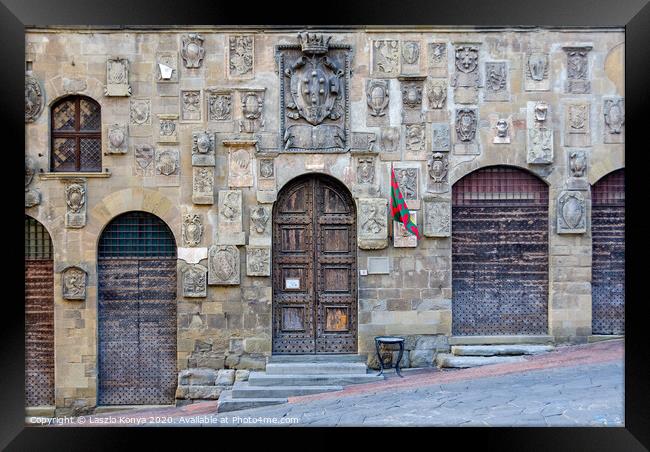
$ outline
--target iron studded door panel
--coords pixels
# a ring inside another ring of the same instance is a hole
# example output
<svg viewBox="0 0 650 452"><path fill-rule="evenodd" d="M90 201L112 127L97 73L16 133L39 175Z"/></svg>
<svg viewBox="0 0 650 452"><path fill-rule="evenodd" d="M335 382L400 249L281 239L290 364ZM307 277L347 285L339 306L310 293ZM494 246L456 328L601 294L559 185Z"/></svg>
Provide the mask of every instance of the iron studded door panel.
<svg viewBox="0 0 650 452"><path fill-rule="evenodd" d="M54 405L54 350L53 265L53 261L49 259L25 260L25 322L26 330L25 343L26 377L25 386L26 406L49 406Z"/></svg>
<svg viewBox="0 0 650 452"><path fill-rule="evenodd" d="M452 335L492 335L547 334L548 272L548 210L547 189L544 183L519 170L498 167L480 170L465 177L454 186L452 217Z"/></svg>
<svg viewBox="0 0 650 452"><path fill-rule="evenodd" d="M596 183L592 189L592 334L624 334L625 270L625 212L624 173L622 169L607 176Z"/></svg>
<svg viewBox="0 0 650 452"><path fill-rule="evenodd" d="M273 322L274 328L273 353L348 353L357 351L356 227L353 201L341 186L319 177L313 176L299 179L283 189L278 199L273 217L274 227L273 263L274 275Z"/></svg>
<svg viewBox="0 0 650 452"><path fill-rule="evenodd" d="M357 351L357 324L356 237L355 214L353 205L341 188L326 183L317 179L315 193L316 232L315 255L315 266L317 286L316 299L316 353L353 353Z"/></svg>
<svg viewBox="0 0 650 452"><path fill-rule="evenodd" d="M313 266L313 180L309 179L285 188L276 202L277 204L273 218L273 274L273 322L274 326L273 353L315 353Z"/></svg>
<svg viewBox="0 0 650 452"><path fill-rule="evenodd" d="M175 301L176 285L176 259L102 259L98 261L99 295L99 385L98 404L103 405L144 404L173 404L176 385L176 305Z"/></svg>

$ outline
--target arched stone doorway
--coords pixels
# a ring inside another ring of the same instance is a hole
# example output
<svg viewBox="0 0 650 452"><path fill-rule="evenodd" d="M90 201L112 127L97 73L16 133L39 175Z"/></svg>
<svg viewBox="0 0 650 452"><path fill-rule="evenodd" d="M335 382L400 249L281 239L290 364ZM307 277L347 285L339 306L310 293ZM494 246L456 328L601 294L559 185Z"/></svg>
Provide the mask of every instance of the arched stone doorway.
<svg viewBox="0 0 650 452"><path fill-rule="evenodd" d="M354 200L346 187L334 178L320 174L308 174L294 179L286 184L278 195L273 212L273 353L283 354L336 353L357 353L357 303L356 210Z"/></svg>
<svg viewBox="0 0 650 452"><path fill-rule="evenodd" d="M25 392L26 406L30 407L43 406L53 406L55 402L54 347L54 289L53 248L50 234L40 222L26 215L25 220L25 374Z"/></svg>
<svg viewBox="0 0 650 452"><path fill-rule="evenodd" d="M548 334L548 187L544 182L525 170L503 166L480 168L454 183L452 197L452 335L511 335Z"/></svg>
<svg viewBox="0 0 650 452"><path fill-rule="evenodd" d="M605 176L593 185L592 192L592 334L599 335L624 334L625 272L625 178L624 169L620 169Z"/></svg>
<svg viewBox="0 0 650 452"><path fill-rule="evenodd" d="M174 403L177 376L176 367L176 277L176 244L172 233L166 224L153 214L138 211L124 213L114 218L106 227L100 236L98 248L98 405L163 404Z"/></svg>

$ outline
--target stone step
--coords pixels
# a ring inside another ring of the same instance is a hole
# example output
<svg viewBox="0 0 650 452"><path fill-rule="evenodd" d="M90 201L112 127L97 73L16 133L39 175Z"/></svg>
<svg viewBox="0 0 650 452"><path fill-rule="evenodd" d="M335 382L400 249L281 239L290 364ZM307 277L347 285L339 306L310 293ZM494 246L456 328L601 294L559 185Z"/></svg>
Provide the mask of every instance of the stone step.
<svg viewBox="0 0 650 452"><path fill-rule="evenodd" d="M364 374L367 370L366 364L359 362L329 362L300 362L280 363L274 362L266 364L266 373L269 375L315 375Z"/></svg>
<svg viewBox="0 0 650 452"><path fill-rule="evenodd" d="M236 382L232 389L232 399L249 398L283 398L343 390L343 387L339 385L331 386L313 386L309 385L295 386L253 386L246 382Z"/></svg>
<svg viewBox="0 0 650 452"><path fill-rule="evenodd" d="M449 339L449 345L482 345L505 344L554 344L554 337L549 335L500 335L498 336L451 336Z"/></svg>
<svg viewBox="0 0 650 452"><path fill-rule="evenodd" d="M287 403L288 399L286 397L274 398L232 398L232 390L222 392L219 399L217 409L217 413L227 412L247 409L280 404Z"/></svg>
<svg viewBox="0 0 650 452"><path fill-rule="evenodd" d="M356 354L326 355L306 354L308 355L272 355L267 358L267 363L291 363L300 362L304 363L327 362L356 362L367 363L367 355Z"/></svg>
<svg viewBox="0 0 650 452"><path fill-rule="evenodd" d="M468 368L481 366L485 365L506 363L521 362L526 360L523 356L456 356L452 354L438 354L436 358L436 363L438 367L447 368Z"/></svg>
<svg viewBox="0 0 650 452"><path fill-rule="evenodd" d="M316 375L302 374L291 374L277 375L260 372L251 372L249 378L248 383L252 386L327 386L357 384L375 382L385 380L384 375L378 376L374 373L368 375L365 371L357 374L335 374L326 375L320 374Z"/></svg>
<svg viewBox="0 0 650 452"><path fill-rule="evenodd" d="M510 344L504 345L456 345L451 347L452 354L458 356L495 356L532 355L554 351L555 347L550 345Z"/></svg>

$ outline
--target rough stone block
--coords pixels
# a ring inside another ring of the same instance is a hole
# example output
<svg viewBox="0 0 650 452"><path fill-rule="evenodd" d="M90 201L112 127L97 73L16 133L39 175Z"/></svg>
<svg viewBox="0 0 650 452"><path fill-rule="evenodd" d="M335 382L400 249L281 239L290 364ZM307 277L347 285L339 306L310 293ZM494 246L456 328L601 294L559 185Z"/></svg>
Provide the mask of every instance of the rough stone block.
<svg viewBox="0 0 650 452"><path fill-rule="evenodd" d="M411 350L409 353L410 367L432 367L436 354L435 350L425 350L417 349L415 350Z"/></svg>
<svg viewBox="0 0 650 452"><path fill-rule="evenodd" d="M222 369L217 372L215 384L218 385L232 385L235 380L235 369Z"/></svg>
<svg viewBox="0 0 650 452"><path fill-rule="evenodd" d="M184 370L179 373L179 385L214 385L217 378L217 371L213 369L209 368L193 368Z"/></svg>

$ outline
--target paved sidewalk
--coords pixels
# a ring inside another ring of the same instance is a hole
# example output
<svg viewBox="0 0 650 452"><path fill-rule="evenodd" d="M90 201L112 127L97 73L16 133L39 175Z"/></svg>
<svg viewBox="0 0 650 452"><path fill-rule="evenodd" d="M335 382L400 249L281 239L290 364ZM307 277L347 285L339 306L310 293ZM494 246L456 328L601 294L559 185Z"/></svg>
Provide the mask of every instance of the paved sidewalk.
<svg viewBox="0 0 650 452"><path fill-rule="evenodd" d="M624 356L623 339L597 343L559 348L551 353L528 357L525 362L493 365L461 370L422 369L404 372L405 379L389 374L386 381L350 386L341 391L291 398L287 404L220 414L216 412L216 402L203 402L184 407L153 410L138 410L85 417L80 425L97 426L104 419L117 416L134 420L119 425L229 426L238 425L357 426L589 426L624 426Z"/></svg>

